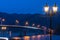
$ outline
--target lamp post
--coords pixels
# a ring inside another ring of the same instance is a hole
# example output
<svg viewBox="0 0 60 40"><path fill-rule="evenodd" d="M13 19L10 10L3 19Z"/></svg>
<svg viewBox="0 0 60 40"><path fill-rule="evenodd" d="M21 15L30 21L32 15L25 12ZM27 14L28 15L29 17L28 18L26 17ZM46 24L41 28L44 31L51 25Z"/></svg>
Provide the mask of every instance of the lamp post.
<svg viewBox="0 0 60 40"><path fill-rule="evenodd" d="M37 28L40 28L40 25L37 25Z"/></svg>
<svg viewBox="0 0 60 40"><path fill-rule="evenodd" d="M58 9L57 5L56 7L56 2L52 8L52 10L50 9L49 11L49 5L48 7L47 2L45 6L44 5L44 10L46 13L50 12L49 17L50 15L50 28L51 30L52 28L52 16L56 13ZM52 33L50 29L50 32L50 40L52 40L52 34L51 36ZM54 13L54 14L52 13L53 11Z"/></svg>
<svg viewBox="0 0 60 40"><path fill-rule="evenodd" d="M19 20L16 20L16 25L20 24L19 23Z"/></svg>
<svg viewBox="0 0 60 40"><path fill-rule="evenodd" d="M27 20L25 23L25 26L28 26L29 24Z"/></svg>
<svg viewBox="0 0 60 40"><path fill-rule="evenodd" d="M47 28L45 26L42 26L42 28L44 32L44 37L46 36L47 33L46 32L47 31ZM44 39L45 39L45 38Z"/></svg>
<svg viewBox="0 0 60 40"><path fill-rule="evenodd" d="M36 24L32 24L33 28L35 25Z"/></svg>
<svg viewBox="0 0 60 40"><path fill-rule="evenodd" d="M11 38L12 32L12 31L9 31L9 35Z"/></svg>
<svg viewBox="0 0 60 40"><path fill-rule="evenodd" d="M1 23L5 21L5 19L4 18L0 18L1 25L3 24Z"/></svg>

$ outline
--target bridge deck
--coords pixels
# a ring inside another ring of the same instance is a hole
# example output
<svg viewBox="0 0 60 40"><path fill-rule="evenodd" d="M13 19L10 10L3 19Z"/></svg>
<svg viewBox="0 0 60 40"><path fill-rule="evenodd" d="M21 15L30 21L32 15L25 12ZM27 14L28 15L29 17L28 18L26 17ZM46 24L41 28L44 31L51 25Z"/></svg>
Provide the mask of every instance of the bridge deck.
<svg viewBox="0 0 60 40"><path fill-rule="evenodd" d="M5 36L9 37L10 32L9 34L10 30L11 31L11 35L12 37L17 36L23 36L28 35L29 36L33 35L44 34L44 33L43 29L34 27L29 26L25 26L15 25L0 25L0 33L1 35L0 36L3 36L1 37ZM7 27L6 30L2 30L1 27Z"/></svg>

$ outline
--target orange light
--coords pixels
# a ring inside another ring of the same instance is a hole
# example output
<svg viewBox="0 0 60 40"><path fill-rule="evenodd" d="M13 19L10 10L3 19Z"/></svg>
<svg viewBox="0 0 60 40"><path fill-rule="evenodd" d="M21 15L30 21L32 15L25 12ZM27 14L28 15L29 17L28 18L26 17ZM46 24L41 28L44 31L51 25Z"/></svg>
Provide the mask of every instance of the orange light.
<svg viewBox="0 0 60 40"><path fill-rule="evenodd" d="M0 28L3 30L4 30L8 29L5 27Z"/></svg>
<svg viewBox="0 0 60 40"><path fill-rule="evenodd" d="M24 36L24 40L30 40L30 36Z"/></svg>

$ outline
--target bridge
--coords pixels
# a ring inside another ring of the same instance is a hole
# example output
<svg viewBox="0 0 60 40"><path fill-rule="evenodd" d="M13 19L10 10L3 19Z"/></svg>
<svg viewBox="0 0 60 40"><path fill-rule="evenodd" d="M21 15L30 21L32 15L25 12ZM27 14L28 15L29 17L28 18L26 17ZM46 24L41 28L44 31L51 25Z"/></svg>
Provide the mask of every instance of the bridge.
<svg viewBox="0 0 60 40"><path fill-rule="evenodd" d="M14 25L0 25L1 27L5 27L3 26L8 27L17 27L22 28L20 27L26 28L30 28L28 29L32 28L30 29L36 29L43 30L45 29L38 28L36 27L26 26Z"/></svg>
<svg viewBox="0 0 60 40"><path fill-rule="evenodd" d="M5 37L9 38L20 37L19 39L22 38L20 39L24 39L25 35L27 37L31 37L31 36L33 37L36 36L34 37L39 36L40 38L41 34L43 38L44 35L49 36L47 34L47 30L44 30L44 29L40 27L40 28L30 26L26 26L14 25L0 25L0 37ZM10 40L11 40L11 39L10 38Z"/></svg>
<svg viewBox="0 0 60 40"><path fill-rule="evenodd" d="M30 26L26 26L14 25L0 25L0 33L1 35L0 36L4 36L6 34L11 35L9 36L14 36L16 35L12 35L16 33L18 36L23 36L27 35L31 36L32 35L44 34L44 29L35 27ZM46 32L47 32L47 31L46 30ZM18 34L19 34L20 35L18 35ZM7 36L8 35L6 35L6 36Z"/></svg>

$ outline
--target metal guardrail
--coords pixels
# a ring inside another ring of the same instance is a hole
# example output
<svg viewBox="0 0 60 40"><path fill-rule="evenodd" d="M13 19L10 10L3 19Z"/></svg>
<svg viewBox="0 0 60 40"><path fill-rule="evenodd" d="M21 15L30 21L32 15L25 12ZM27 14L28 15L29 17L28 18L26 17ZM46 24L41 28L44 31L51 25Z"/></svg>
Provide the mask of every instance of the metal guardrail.
<svg viewBox="0 0 60 40"><path fill-rule="evenodd" d="M18 27L29 28L34 29L45 30L40 28L30 26L26 26L14 25L0 25L0 26L4 27L2 26L9 27Z"/></svg>

